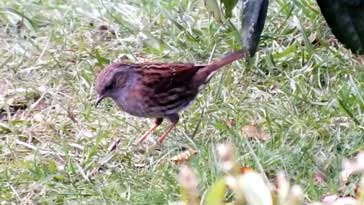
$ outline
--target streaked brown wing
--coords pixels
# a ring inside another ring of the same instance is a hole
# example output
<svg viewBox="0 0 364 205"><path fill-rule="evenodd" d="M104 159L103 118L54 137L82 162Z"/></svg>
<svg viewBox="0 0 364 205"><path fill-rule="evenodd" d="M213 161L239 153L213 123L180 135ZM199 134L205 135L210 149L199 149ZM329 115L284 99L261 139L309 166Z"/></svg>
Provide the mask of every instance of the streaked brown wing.
<svg viewBox="0 0 364 205"><path fill-rule="evenodd" d="M144 86L150 88L145 90L145 96L151 96L144 102L150 105L150 109L149 112L160 113L164 113L169 114L178 112L190 104L190 103L196 96L198 92L198 89L191 86L191 82L196 72L201 68L205 66L201 65L187 64L180 63L182 64L147 64L143 65L143 78L142 82Z"/></svg>
<svg viewBox="0 0 364 205"><path fill-rule="evenodd" d="M176 88L189 86L189 84L196 73L200 68L205 67L202 65L197 65L184 63L176 64L167 64L161 63L159 64L147 64L143 65L143 84L149 87L153 87L155 94L163 93L169 90L172 90Z"/></svg>

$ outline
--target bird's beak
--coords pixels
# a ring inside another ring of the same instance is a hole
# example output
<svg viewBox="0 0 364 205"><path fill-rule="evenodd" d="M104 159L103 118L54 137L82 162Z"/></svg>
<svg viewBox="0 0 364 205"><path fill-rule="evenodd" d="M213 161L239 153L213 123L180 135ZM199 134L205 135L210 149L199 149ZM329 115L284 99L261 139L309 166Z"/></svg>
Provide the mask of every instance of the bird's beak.
<svg viewBox="0 0 364 205"><path fill-rule="evenodd" d="M103 100L105 96L101 95L97 95L95 106L96 107L97 107L99 103Z"/></svg>

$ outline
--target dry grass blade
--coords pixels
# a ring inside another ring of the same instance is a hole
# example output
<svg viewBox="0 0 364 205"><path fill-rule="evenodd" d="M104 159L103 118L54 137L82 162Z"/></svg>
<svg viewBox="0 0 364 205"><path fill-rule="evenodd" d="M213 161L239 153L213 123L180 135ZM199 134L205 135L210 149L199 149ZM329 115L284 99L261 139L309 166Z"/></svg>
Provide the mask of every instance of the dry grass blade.
<svg viewBox="0 0 364 205"><path fill-rule="evenodd" d="M262 127L260 125L254 124L250 124L252 125L247 125L242 128L242 136L244 136L248 138L256 139L261 140L268 140L270 137L270 135L264 131Z"/></svg>
<svg viewBox="0 0 364 205"><path fill-rule="evenodd" d="M192 157L198 153L196 150L188 148L188 149L170 158L171 161L177 164L181 164L186 162L190 160Z"/></svg>

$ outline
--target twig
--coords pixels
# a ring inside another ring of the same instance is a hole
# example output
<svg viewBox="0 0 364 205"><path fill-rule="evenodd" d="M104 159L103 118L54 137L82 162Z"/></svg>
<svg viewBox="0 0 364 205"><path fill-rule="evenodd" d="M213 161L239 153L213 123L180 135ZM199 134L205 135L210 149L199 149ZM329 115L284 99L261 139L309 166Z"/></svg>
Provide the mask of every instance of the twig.
<svg viewBox="0 0 364 205"><path fill-rule="evenodd" d="M22 204L24 204L23 200L20 198L20 196L13 186L12 186L9 182L8 185L13 192L21 203Z"/></svg>

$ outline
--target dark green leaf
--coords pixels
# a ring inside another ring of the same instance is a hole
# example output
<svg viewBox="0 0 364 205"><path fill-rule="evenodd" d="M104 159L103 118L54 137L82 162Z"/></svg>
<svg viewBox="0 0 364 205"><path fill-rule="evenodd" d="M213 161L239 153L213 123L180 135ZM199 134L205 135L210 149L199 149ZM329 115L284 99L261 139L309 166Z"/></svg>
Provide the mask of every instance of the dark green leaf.
<svg viewBox="0 0 364 205"><path fill-rule="evenodd" d="M336 38L341 42L348 48L355 52L360 54L364 54L364 1L360 0L316 0L320 8L322 13Z"/></svg>
<svg viewBox="0 0 364 205"><path fill-rule="evenodd" d="M244 49L249 51L250 55L253 56L256 51L264 25L267 13L268 4L268 0L243 0L243 9L241 23L242 21L242 43Z"/></svg>

